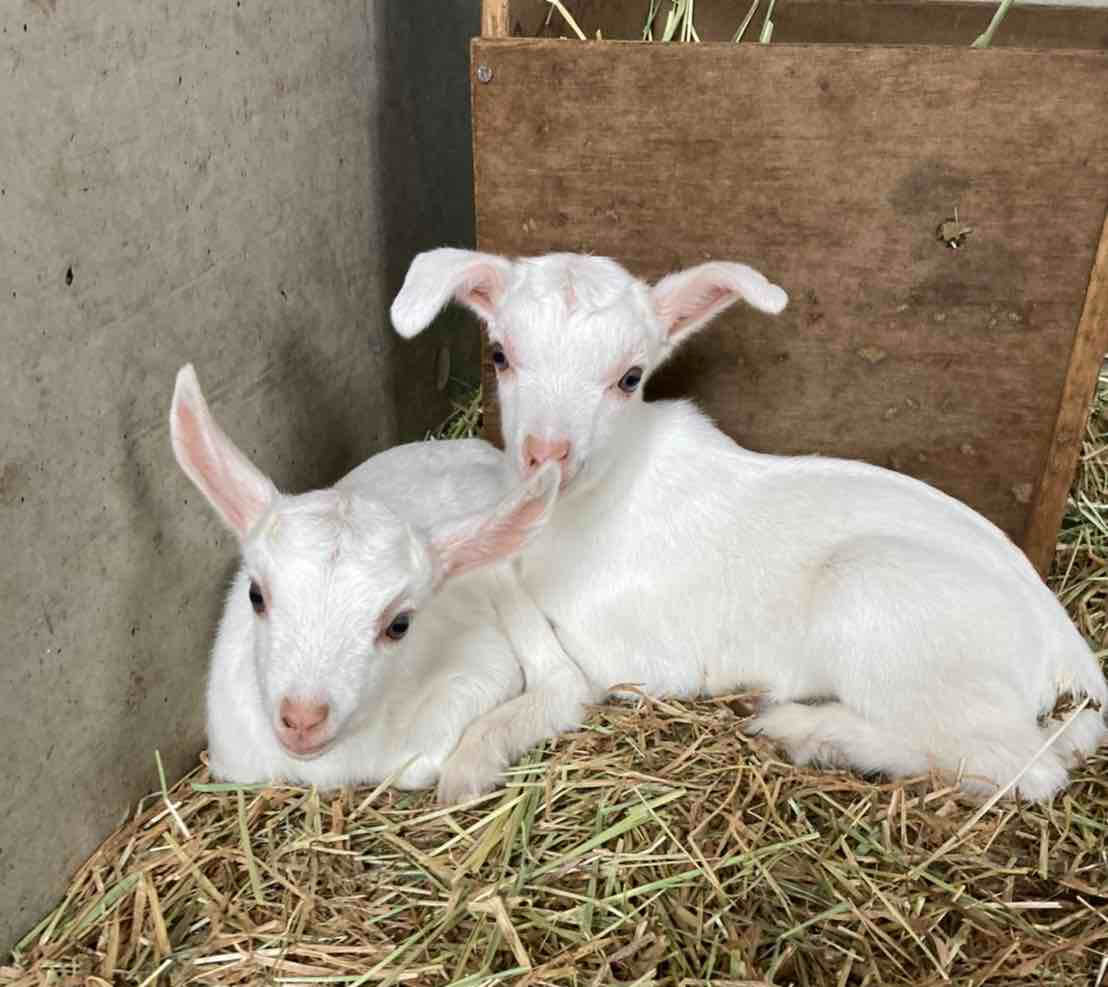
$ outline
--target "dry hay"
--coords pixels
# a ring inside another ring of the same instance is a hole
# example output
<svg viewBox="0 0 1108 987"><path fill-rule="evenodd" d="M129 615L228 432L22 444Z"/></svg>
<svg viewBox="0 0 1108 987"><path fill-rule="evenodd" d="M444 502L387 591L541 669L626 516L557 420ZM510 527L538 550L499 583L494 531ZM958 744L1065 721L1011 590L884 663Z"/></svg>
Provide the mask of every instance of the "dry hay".
<svg viewBox="0 0 1108 987"><path fill-rule="evenodd" d="M325 794L289 787L241 789L208 784L203 766L171 790L147 798L78 873L63 903L26 938L0 979L13 984L372 984L535 985L942 984L1108 984L1108 749L1091 759L1051 806L1000 805L983 813L952 791L921 781L902 786L794 769L761 742L740 736L741 696L704 701L613 704L597 709L585 728L535 752L513 773L507 788L461 808L438 808L428 795L377 789ZM1108 525L1102 516L1108 490L1108 373L1104 374L1052 581L1084 631L1103 648Z"/></svg>

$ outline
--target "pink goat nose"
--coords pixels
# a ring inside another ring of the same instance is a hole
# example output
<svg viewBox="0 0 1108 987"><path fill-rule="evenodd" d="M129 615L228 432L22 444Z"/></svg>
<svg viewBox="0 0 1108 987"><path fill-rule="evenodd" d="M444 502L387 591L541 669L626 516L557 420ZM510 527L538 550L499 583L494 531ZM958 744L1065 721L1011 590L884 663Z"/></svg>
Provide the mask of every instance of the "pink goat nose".
<svg viewBox="0 0 1108 987"><path fill-rule="evenodd" d="M564 462L569 458L570 444L567 439L545 440L528 435L524 443L524 457L528 468L535 469L544 463L551 461Z"/></svg>
<svg viewBox="0 0 1108 987"><path fill-rule="evenodd" d="M299 700L291 700L287 698L281 701L280 712L281 724L285 729L302 737L306 737L325 723L329 715L329 706L325 704Z"/></svg>

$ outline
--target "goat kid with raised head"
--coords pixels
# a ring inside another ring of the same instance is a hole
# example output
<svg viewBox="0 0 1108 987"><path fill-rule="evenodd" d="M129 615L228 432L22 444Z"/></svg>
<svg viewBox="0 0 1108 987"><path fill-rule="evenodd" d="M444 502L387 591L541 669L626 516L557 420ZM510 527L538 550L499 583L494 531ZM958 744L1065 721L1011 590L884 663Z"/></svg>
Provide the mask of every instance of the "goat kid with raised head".
<svg viewBox="0 0 1108 987"><path fill-rule="evenodd" d="M901 777L934 771L983 796L1019 777L1012 790L1029 799L1047 799L1067 783L1069 765L1105 740L1106 681L1096 658L1023 554L990 522L960 502L915 479L856 461L757 454L739 447L689 401L642 402L643 384L680 344L741 298L763 313L778 314L787 304L786 292L746 265L710 261L647 286L609 258L564 254L518 259L445 248L417 255L391 310L394 326L405 337L415 336L452 299L469 308L485 322L495 367L506 453L522 477L554 461L561 471L561 494L552 520L516 563L522 581L595 692L616 683L637 683L651 695L691 696L748 688L764 690L767 704L747 728L781 743L797 763L818 762ZM529 740L553 733L555 721L581 717L587 697L547 689L537 673L527 679L558 714ZM1063 692L1090 700L1048 749L1039 753L1059 725L1046 720Z"/></svg>
<svg viewBox="0 0 1108 987"><path fill-rule="evenodd" d="M399 788L421 788L438 782L440 799L452 801L481 793L492 762L504 767L522 751L495 743L504 708L519 712L525 683L516 649L560 669L567 661L543 620L502 561L519 552L542 527L557 496L558 472L553 466L516 483L498 451L481 440L411 443L374 456L330 488L294 496L281 494L228 438L210 414L191 365L178 373L170 417L171 440L178 463L241 543L242 562L229 593L212 652L207 711L210 766L214 777L244 783L278 780L329 787L381 781L396 773ZM506 621L500 621L497 606L506 606Z"/></svg>

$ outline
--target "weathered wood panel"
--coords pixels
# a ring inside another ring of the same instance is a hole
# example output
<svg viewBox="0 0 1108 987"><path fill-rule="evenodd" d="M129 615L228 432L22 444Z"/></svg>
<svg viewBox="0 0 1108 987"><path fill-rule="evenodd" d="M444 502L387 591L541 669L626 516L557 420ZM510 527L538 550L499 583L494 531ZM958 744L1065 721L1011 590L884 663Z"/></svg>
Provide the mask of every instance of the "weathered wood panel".
<svg viewBox="0 0 1108 987"><path fill-rule="evenodd" d="M789 291L792 304L777 320L738 308L691 342L651 386L650 396L692 395L739 441L751 448L782 453L816 452L864 459L918 476L978 508L1018 540L1045 464L1108 198L1108 56L1102 53L825 46L650 45L478 40L472 62L492 68L491 82L474 84L475 172L479 247L513 255L568 249L611 255L647 279L712 257L749 261ZM939 243L935 228L955 210L975 230L961 250Z"/></svg>
<svg viewBox="0 0 1108 987"><path fill-rule="evenodd" d="M916 44L967 46L987 27L996 6L978 2L939 2L928 0L779 0L775 3L773 43ZM993 46L1108 49L1108 11L1084 7L1023 6L1012 7L993 40ZM565 5L591 39L599 28L606 40L640 40L648 3L644 0L564 0ZM507 7L511 34L520 37L571 37L571 31L544 0L485 0L489 6ZM745 14L748 5L734 0L697 0L695 23L702 41L730 41ZM764 0L743 41L756 43L767 4ZM656 23L660 31L667 3Z"/></svg>
<svg viewBox="0 0 1108 987"><path fill-rule="evenodd" d="M1099 369L1108 347L1108 216L1106 216L1082 314L1072 348L1068 371L1048 452L1035 492L1023 541L1024 548L1042 572L1048 568L1055 554L1057 535L1063 516L1067 497L1077 463Z"/></svg>

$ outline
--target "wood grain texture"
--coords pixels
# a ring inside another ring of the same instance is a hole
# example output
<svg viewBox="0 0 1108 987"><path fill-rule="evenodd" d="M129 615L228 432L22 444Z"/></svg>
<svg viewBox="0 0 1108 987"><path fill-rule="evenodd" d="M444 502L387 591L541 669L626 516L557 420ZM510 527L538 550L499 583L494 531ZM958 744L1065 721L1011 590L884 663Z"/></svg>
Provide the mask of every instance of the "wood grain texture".
<svg viewBox="0 0 1108 987"><path fill-rule="evenodd" d="M1037 484L1023 540L1024 550L1041 571L1046 571L1055 555L1057 536L1077 462L1102 359L1108 350L1108 213L1106 215L1082 313L1074 341L1067 374L1047 458Z"/></svg>
<svg viewBox="0 0 1108 987"><path fill-rule="evenodd" d="M995 5L974 2L938 2L915 0L777 0L774 7L774 43L921 44L968 46L989 24ZM1026 7L1017 5L1010 9L993 41L993 46L1108 49L1108 10L1084 7ZM647 4L644 0L562 0L590 39L599 28L607 40L640 40ZM559 37L572 35L558 14L551 17L547 0L512 0L509 32L515 37ZM694 16L697 31L703 41L729 41L742 20L748 4L726 0L697 0ZM743 41L756 44L766 5L764 0ZM655 24L659 31L668 2Z"/></svg>
<svg viewBox="0 0 1108 987"><path fill-rule="evenodd" d="M491 39L511 37L511 0L482 0L481 15L481 37ZM483 417L482 434L489 440L498 445L502 445L498 414L486 407ZM482 331L480 347L480 363L483 392L487 394L494 393L488 376L494 372L489 360L486 337ZM483 85L475 77L471 75L471 86ZM477 176L477 165L475 160L474 165L475 187L478 183ZM476 134L474 130L474 150L476 150ZM476 66L477 62L472 60L471 65ZM543 7L550 8L544 2Z"/></svg>
<svg viewBox="0 0 1108 987"><path fill-rule="evenodd" d="M510 36L510 0L482 0L481 33L484 38L505 38Z"/></svg>
<svg viewBox="0 0 1108 987"><path fill-rule="evenodd" d="M784 454L815 452L861 459L916 475L973 505L1018 540L1028 529L1029 505L1047 457L1108 196L1108 55L1087 51L1045 52L910 47L671 45L508 40L475 42L475 56L495 69L492 83L473 87L478 247L512 256L579 249L618 258L637 274L650 279L709 258L746 260L788 290L791 306L776 320L739 307L689 343L649 387L648 397L693 396L742 445ZM935 228L955 209L975 230L963 249L951 250L938 241Z"/></svg>

